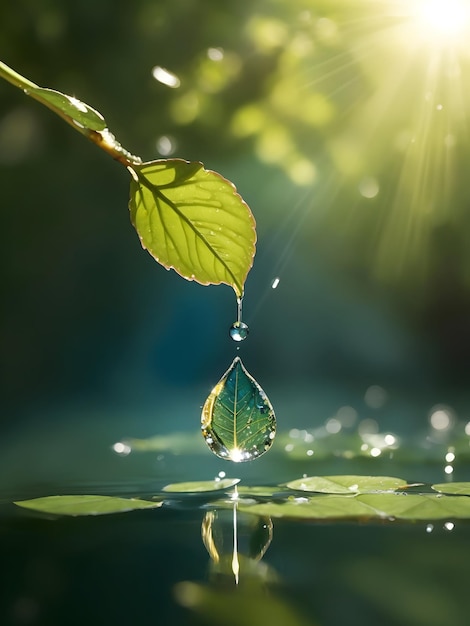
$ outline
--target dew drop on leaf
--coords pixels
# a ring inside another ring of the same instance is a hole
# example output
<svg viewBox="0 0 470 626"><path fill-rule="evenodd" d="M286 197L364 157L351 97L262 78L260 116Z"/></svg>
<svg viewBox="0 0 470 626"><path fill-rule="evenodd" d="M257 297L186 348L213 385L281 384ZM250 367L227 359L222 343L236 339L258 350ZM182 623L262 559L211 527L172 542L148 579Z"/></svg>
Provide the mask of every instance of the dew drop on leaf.
<svg viewBox="0 0 470 626"><path fill-rule="evenodd" d="M210 449L220 458L236 462L249 461L257 458L266 452L272 445L276 430L276 420L273 408L264 391L252 376L247 372L240 358L236 357L229 368L213 389L205 402L202 410L201 425L203 435Z"/></svg>
<svg viewBox="0 0 470 626"><path fill-rule="evenodd" d="M230 336L234 341L239 342L244 341L247 337L249 333L249 329L248 325L243 322L237 321L230 326L229 332Z"/></svg>

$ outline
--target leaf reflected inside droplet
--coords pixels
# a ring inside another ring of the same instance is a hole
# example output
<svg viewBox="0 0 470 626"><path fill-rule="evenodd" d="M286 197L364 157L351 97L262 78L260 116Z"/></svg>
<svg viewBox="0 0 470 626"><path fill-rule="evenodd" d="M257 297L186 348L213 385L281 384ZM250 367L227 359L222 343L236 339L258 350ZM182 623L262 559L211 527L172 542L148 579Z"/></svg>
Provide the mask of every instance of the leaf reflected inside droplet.
<svg viewBox="0 0 470 626"><path fill-rule="evenodd" d="M253 377L246 370L240 358L236 357L230 367L210 393L203 407L201 419L202 432L207 444L214 454L224 459L239 462L252 460L262 455L271 447L276 431L276 420L274 410L265 392Z"/></svg>

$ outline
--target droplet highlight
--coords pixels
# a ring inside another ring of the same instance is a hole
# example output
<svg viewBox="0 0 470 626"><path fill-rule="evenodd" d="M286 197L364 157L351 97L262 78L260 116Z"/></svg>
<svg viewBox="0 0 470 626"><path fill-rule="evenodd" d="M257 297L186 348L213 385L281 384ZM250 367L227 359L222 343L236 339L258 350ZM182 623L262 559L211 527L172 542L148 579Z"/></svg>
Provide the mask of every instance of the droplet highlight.
<svg viewBox="0 0 470 626"><path fill-rule="evenodd" d="M237 342L244 341L247 337L249 333L249 329L248 325L241 321L237 321L232 324L229 330L229 334L232 339Z"/></svg>
<svg viewBox="0 0 470 626"><path fill-rule="evenodd" d="M239 462L249 461L257 458L266 452L272 445L276 431L276 420L274 410L265 392L253 377L246 370L240 358L236 357L228 369L213 389L204 404L201 417L201 429L206 442L213 453L223 459Z"/></svg>

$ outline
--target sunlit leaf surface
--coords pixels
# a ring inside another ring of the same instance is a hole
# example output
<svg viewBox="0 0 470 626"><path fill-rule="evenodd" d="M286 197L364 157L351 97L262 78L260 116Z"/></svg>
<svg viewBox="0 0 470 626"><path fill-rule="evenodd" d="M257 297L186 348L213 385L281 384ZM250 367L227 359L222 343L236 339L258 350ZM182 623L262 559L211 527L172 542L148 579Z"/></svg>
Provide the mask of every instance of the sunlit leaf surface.
<svg viewBox="0 0 470 626"><path fill-rule="evenodd" d="M172 159L156 161L133 167L136 177L131 181L130 202L131 220L137 231L143 245L158 262L168 269L173 269L185 278L205 285L222 283L232 286L238 298L242 296L246 277L252 265L255 252L256 235L253 215L232 184L217 173L204 169L202 163Z"/></svg>
<svg viewBox="0 0 470 626"><path fill-rule="evenodd" d="M391 477L387 477L344 475L337 476L325 476L307 477L289 482L286 486L291 489L309 492L317 492L337 494L356 493L365 493L375 491L383 491L394 490L406 487L407 483L402 479Z"/></svg>
<svg viewBox="0 0 470 626"><path fill-rule="evenodd" d="M447 483L433 484L432 489L441 493L457 495L466 495L470 496L470 482L455 482L453 483Z"/></svg>
<svg viewBox="0 0 470 626"><path fill-rule="evenodd" d="M29 88L28 93L35 96L39 99L48 103L72 119L81 126L89 130L102 131L106 129L106 123L102 115L97 111L88 105L73 97L51 89L43 88Z"/></svg>
<svg viewBox="0 0 470 626"><path fill-rule="evenodd" d="M174 483L166 485L163 489L164 492L185 493L199 493L215 491L227 489L239 483L241 479L235 478L236 479L226 478L224 479L209 481L198 481Z"/></svg>
<svg viewBox="0 0 470 626"><path fill-rule="evenodd" d="M244 367L240 358L236 357L227 371L211 392L203 407L201 421L203 435L211 450L219 457L237 462L252 460L262 455L271 447L275 434L276 423L274 411L266 394Z"/></svg>
<svg viewBox="0 0 470 626"><path fill-rule="evenodd" d="M154 502L130 498L131 499L117 497L93 495L64 495L62 496L50 496L14 502L18 506L36 511L50 514L75 516L98 515L126 512L139 509L147 509L160 507L162 502Z"/></svg>

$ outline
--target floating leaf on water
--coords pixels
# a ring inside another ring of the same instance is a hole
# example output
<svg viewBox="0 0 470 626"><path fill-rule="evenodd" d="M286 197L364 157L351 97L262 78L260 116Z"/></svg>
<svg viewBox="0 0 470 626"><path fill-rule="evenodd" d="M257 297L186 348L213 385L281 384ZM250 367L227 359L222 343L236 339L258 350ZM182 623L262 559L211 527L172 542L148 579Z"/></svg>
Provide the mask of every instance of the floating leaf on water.
<svg viewBox="0 0 470 626"><path fill-rule="evenodd" d="M244 498L248 498L250 497L255 498L259 497L264 498L271 498L282 492L281 488L274 486L247 486L243 485L236 488L239 497Z"/></svg>
<svg viewBox="0 0 470 626"><path fill-rule="evenodd" d="M432 489L441 493L457 495L465 495L470 496L470 482L454 482L452 483L447 483L433 484Z"/></svg>
<svg viewBox="0 0 470 626"><path fill-rule="evenodd" d="M256 235L254 218L249 208L237 192L233 184L215 172L204 169L201 162L190 162L179 159L167 159L132 166L133 177L130 190L130 207L131 220L139 235L142 244L159 263L168 269L173 269L185 278L204 284L227 284L233 288L238 298L242 296L246 277L252 265L255 252Z"/></svg>
<svg viewBox="0 0 470 626"><path fill-rule="evenodd" d="M378 512L363 503L354 496L336 495L326 495L309 498L289 499L282 502L271 502L251 504L241 502L238 507L240 511L252 513L258 515L278 518L301 519L339 519L343 518L362 519L378 516Z"/></svg>
<svg viewBox="0 0 470 626"><path fill-rule="evenodd" d="M163 502L154 502L131 498L123 498L107 496L93 495L65 495L61 496L51 496L13 502L18 506L47 514L78 516L87 515L97 515L126 512L139 509L148 509L160 507Z"/></svg>
<svg viewBox="0 0 470 626"><path fill-rule="evenodd" d="M284 502L275 502L248 504L241 501L238 506L239 510L257 515L279 518L318 520L316 519L380 519L418 521L423 521L439 519L470 519L470 499L453 496L423 494L419 495L408 495L404 493L382 493L380 494L339 495L321 495L305 498L300 501L291 499ZM222 502L217 505L228 507L227 503Z"/></svg>
<svg viewBox="0 0 470 626"><path fill-rule="evenodd" d="M96 131L103 131L106 127L106 123L103 117L100 113L90 106L73 97L51 89L36 87L27 89L27 93L44 104L46 103L59 110L84 128Z"/></svg>
<svg viewBox="0 0 470 626"><path fill-rule="evenodd" d="M309 492L316 492L337 494L366 493L376 491L386 491L402 489L408 486L406 481L399 478L384 476L339 475L337 476L327 476L307 477L288 482L286 486L291 489Z"/></svg>
<svg viewBox="0 0 470 626"><path fill-rule="evenodd" d="M203 407L201 419L202 432L207 444L214 453L221 458L237 462L252 460L262 455L271 447L276 431L276 422L273 408L264 391L244 367L240 358L236 357L227 371L211 392Z"/></svg>
<svg viewBox="0 0 470 626"><path fill-rule="evenodd" d="M444 496L429 494L411 495L403 494L366 494L359 497L363 502L375 507L380 508L389 516L397 519L420 520L445 519L470 519L470 499L451 496Z"/></svg>
<svg viewBox="0 0 470 626"><path fill-rule="evenodd" d="M183 482L166 485L163 489L164 492L185 493L199 493L215 491L227 489L239 483L241 479L235 478L236 479L226 478L222 479L209 481L201 481Z"/></svg>

